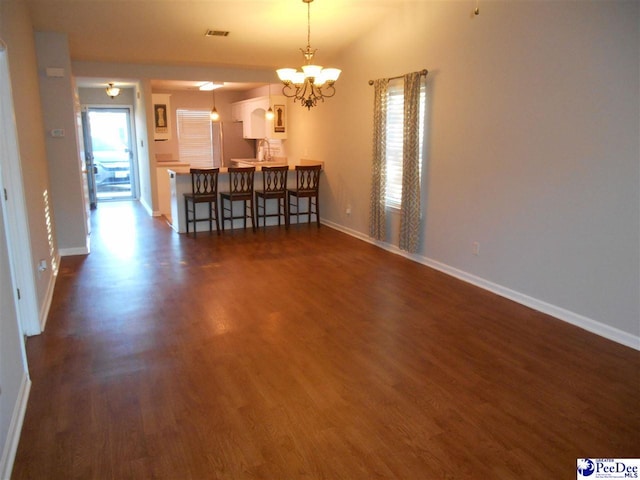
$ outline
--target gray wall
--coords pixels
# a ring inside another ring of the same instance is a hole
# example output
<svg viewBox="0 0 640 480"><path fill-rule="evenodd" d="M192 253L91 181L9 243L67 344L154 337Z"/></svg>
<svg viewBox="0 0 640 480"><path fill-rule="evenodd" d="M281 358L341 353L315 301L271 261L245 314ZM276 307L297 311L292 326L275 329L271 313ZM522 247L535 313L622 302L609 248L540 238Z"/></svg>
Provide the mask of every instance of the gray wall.
<svg viewBox="0 0 640 480"><path fill-rule="evenodd" d="M42 324L47 311L46 305L52 295L55 278L54 266L58 256L55 223L55 212L49 211L53 220L50 224L52 236L47 232L47 211L44 198L51 196L49 184L49 168L46 157L43 123L43 115L40 102L37 62L33 32L26 6L23 2L4 2L0 3L0 37L6 43L10 70L21 166L23 177L28 179L23 186L27 208L31 251L33 256L32 267L35 273L39 259L46 259L49 269L36 275L36 288Z"/></svg>
<svg viewBox="0 0 640 480"><path fill-rule="evenodd" d="M88 253L89 247L85 195L79 149L77 126L80 105L75 100L75 95L66 33L35 32L36 45L39 73L40 94L44 116L45 143L48 161L51 195L56 220L58 247L62 254L77 254ZM64 73L62 77L51 77L46 74L46 68L61 68ZM50 132L55 129L63 129L65 133L64 137L53 137Z"/></svg>
<svg viewBox="0 0 640 480"><path fill-rule="evenodd" d="M88 105L91 106L102 106L106 107L111 106L134 106L135 88L121 88L120 94L112 99L105 93L106 83L104 88L87 88L79 87L78 90L79 101L82 106Z"/></svg>
<svg viewBox="0 0 640 480"><path fill-rule="evenodd" d="M335 97L310 112L290 108L290 151L326 161L322 210L328 220L358 235L366 236L368 225L373 90L367 80L428 68L428 134L422 245L417 259L640 349L639 130L640 72L639 2L629 1L483 2L479 16L472 15L470 2L418 2L400 9L379 28L354 43L333 64L344 69ZM473 256L472 242L480 242L480 255ZM352 215L345 215L346 206L351 205ZM397 237L389 237L390 244L397 244Z"/></svg>

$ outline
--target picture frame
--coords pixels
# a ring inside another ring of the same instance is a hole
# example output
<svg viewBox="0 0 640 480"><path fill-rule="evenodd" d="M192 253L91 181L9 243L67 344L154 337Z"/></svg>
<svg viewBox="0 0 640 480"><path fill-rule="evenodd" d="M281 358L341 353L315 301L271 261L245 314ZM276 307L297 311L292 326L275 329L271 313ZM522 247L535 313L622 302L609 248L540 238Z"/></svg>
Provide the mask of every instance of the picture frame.
<svg viewBox="0 0 640 480"><path fill-rule="evenodd" d="M286 106L283 104L274 104L273 110L274 112L273 129L275 133L286 133Z"/></svg>
<svg viewBox="0 0 640 480"><path fill-rule="evenodd" d="M167 104L154 104L154 119L155 133L162 133L160 134L168 133L167 108Z"/></svg>

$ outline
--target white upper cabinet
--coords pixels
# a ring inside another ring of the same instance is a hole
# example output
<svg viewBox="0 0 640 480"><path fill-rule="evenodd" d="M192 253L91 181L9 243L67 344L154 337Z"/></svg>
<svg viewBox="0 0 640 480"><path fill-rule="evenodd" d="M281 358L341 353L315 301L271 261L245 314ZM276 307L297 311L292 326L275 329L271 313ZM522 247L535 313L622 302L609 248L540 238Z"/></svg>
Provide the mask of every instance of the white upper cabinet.
<svg viewBox="0 0 640 480"><path fill-rule="evenodd" d="M264 96L238 102L232 103L232 118L235 122L239 121L243 122L243 137L249 139L258 139L262 138L279 139L287 139L286 108L286 97L282 96ZM265 117L270 105L274 112L274 120L267 120Z"/></svg>
<svg viewBox="0 0 640 480"><path fill-rule="evenodd" d="M235 122L242 122L243 120L245 102L234 102L236 103L232 103L232 110L231 108L232 116L232 121Z"/></svg>

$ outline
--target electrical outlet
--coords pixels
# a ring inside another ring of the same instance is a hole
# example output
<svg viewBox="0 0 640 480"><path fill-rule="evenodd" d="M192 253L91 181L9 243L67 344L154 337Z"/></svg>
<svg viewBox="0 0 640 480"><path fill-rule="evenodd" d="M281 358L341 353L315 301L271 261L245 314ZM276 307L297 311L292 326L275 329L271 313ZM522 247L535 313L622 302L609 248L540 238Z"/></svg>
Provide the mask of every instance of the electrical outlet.
<svg viewBox="0 0 640 480"><path fill-rule="evenodd" d="M479 242L475 241L474 243L473 241L472 247L473 255L478 256L480 252L480 246Z"/></svg>
<svg viewBox="0 0 640 480"><path fill-rule="evenodd" d="M345 211L346 215L351 215L351 205L347 205L346 209Z"/></svg>

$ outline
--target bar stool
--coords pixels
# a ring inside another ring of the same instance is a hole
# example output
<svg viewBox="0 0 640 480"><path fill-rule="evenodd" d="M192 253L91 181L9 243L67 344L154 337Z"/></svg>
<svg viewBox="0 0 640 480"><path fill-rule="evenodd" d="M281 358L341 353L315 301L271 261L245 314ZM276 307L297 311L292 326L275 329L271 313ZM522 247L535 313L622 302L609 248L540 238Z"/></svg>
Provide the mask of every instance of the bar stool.
<svg viewBox="0 0 640 480"><path fill-rule="evenodd" d="M220 228L218 218L218 181L219 167L212 169L190 169L192 188L192 193L184 193L185 216L186 222L186 233L189 234L189 224L193 222L193 233L195 238L197 235L197 222L209 220L209 231L212 232L212 223L215 219L216 229L217 233L220 234ZM198 203L208 203L208 217L197 218L196 209ZM189 208L190 204L192 208ZM190 213L192 214L190 219Z"/></svg>
<svg viewBox="0 0 640 480"><path fill-rule="evenodd" d="M320 165L298 165L295 167L296 173L296 189L287 189L287 198L289 223L292 215L296 215L297 224L301 215L308 215L308 222L311 223L311 215L315 215L317 226L320 227L319 204L319 178L321 169ZM302 211L300 209L300 198L308 198L307 209ZM291 203L294 198L296 203ZM291 209L295 206L295 212Z"/></svg>
<svg viewBox="0 0 640 480"><path fill-rule="evenodd" d="M262 180L263 190L255 190L255 198L257 214L257 223L259 228L260 218L263 217L263 227L266 227L266 221L267 217L277 217L279 227L281 224L282 217L286 226L288 221L287 212L286 194L287 182L288 166L276 166L274 167L262 167ZM276 199L278 208L277 213L271 214L267 214L267 200ZM258 199L262 198L262 206ZM262 208L262 214L260 213Z"/></svg>
<svg viewBox="0 0 640 480"><path fill-rule="evenodd" d="M228 167L229 179L229 191L220 194L222 213L222 231L225 231L225 220L229 221L233 230L233 223L234 219L244 219L244 228L247 229L247 218L251 218L252 229L255 231L254 213L254 177L255 167ZM233 203L237 201L243 201L243 215L233 216ZM229 203L228 209L225 205L225 199Z"/></svg>

